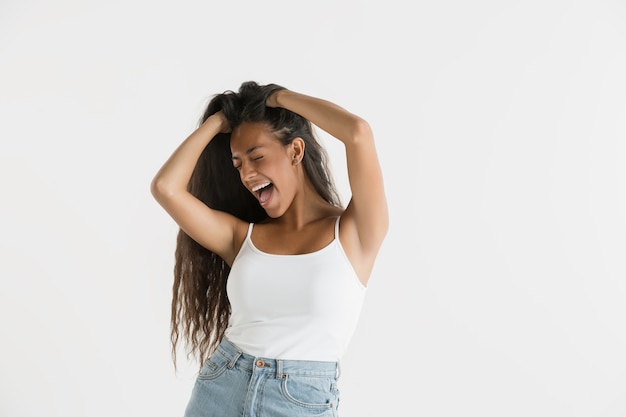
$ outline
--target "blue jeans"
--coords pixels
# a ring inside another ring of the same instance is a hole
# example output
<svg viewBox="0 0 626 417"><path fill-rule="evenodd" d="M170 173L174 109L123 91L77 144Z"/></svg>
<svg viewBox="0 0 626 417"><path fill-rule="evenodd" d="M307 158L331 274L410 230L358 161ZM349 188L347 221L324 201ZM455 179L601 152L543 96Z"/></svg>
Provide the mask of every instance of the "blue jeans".
<svg viewBox="0 0 626 417"><path fill-rule="evenodd" d="M324 417L337 417L339 394L337 386L338 366L337 362L326 362L291 360L282 360L255 357L244 353L233 344L224 338L216 350L202 367L197 378L184 417L305 417L309 416Z"/></svg>

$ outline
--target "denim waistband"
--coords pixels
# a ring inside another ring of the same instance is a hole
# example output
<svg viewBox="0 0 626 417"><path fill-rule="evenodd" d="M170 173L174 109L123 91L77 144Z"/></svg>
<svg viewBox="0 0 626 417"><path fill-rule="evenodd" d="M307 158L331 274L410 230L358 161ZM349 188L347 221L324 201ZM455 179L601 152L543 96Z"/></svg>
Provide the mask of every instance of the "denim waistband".
<svg viewBox="0 0 626 417"><path fill-rule="evenodd" d="M229 360L228 368L237 367L244 370L272 374L279 379L284 378L289 375L298 376L325 377L334 378L339 378L339 362L308 361L304 360L286 360L253 356L246 353L224 337L215 352Z"/></svg>

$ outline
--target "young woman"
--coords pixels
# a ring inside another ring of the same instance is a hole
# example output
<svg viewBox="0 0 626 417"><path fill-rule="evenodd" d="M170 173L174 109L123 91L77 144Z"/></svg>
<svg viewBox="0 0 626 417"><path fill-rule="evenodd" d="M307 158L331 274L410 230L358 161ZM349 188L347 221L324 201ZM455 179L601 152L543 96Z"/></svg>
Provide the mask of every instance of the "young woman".
<svg viewBox="0 0 626 417"><path fill-rule="evenodd" d="M291 91L275 84L261 85L251 81L243 83L237 92L229 91L214 96L204 113L200 126L179 146L155 176L150 187L154 197L180 227L177 243L171 320L174 358L180 336L200 362L200 370L184 416L259 417L336 416L339 398L337 386L338 364L356 327L368 280L388 228L388 213L382 177L372 132L366 121L329 101ZM313 124L344 143L352 198L345 209L341 206L327 166L327 155L314 136Z"/></svg>

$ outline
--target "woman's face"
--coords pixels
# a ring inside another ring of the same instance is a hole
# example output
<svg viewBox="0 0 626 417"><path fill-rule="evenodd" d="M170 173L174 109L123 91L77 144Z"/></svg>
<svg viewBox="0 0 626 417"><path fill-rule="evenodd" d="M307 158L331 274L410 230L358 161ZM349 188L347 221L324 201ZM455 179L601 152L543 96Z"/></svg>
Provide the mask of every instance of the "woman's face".
<svg viewBox="0 0 626 417"><path fill-rule="evenodd" d="M273 218L279 217L288 209L292 202L299 186L296 165L293 164L293 160L296 156L292 145L284 146L267 128L264 123L244 123L233 129L230 142L233 165L238 171L243 184L257 199L268 215Z"/></svg>

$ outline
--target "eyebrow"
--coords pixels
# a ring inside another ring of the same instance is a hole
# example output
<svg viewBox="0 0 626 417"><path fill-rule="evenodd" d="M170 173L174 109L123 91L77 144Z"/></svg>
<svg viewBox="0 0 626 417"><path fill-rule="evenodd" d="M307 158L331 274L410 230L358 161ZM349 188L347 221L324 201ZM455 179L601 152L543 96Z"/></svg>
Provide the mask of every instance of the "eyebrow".
<svg viewBox="0 0 626 417"><path fill-rule="evenodd" d="M245 151L245 155L249 155L250 154L256 150L260 148L262 148L262 146L258 145L259 146L254 146ZM232 156L231 160L232 159L233 160L240 159L236 156Z"/></svg>

